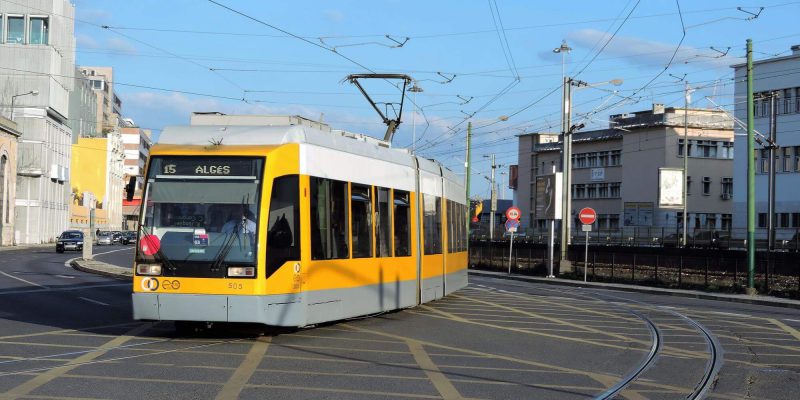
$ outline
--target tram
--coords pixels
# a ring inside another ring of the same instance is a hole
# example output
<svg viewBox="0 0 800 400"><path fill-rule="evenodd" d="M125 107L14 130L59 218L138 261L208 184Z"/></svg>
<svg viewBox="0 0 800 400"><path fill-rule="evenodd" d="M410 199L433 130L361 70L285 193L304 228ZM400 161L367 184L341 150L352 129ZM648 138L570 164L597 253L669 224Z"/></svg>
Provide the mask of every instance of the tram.
<svg viewBox="0 0 800 400"><path fill-rule="evenodd" d="M455 174L434 161L417 157L375 138L327 128L324 124L297 123L289 125L243 126L188 125L165 128L151 150L144 178L132 294L134 320L259 323L274 326L299 327L404 308L438 299L467 285L467 206L464 186ZM287 121L310 121L294 117Z"/></svg>

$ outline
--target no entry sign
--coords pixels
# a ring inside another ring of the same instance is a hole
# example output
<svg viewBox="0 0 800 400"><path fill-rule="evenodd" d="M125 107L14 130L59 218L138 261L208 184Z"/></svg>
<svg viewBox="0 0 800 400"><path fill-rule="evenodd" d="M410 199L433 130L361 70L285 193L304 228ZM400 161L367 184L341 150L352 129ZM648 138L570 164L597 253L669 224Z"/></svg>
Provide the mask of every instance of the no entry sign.
<svg viewBox="0 0 800 400"><path fill-rule="evenodd" d="M587 207L580 210L579 215L579 219L582 224L589 225L593 224L596 221L597 215L594 209Z"/></svg>

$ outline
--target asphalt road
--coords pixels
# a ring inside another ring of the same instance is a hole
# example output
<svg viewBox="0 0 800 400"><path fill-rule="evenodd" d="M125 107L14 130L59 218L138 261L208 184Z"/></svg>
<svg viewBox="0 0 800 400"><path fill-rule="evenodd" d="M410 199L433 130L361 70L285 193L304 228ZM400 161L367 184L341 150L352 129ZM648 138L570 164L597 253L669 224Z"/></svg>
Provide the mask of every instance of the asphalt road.
<svg viewBox="0 0 800 400"><path fill-rule="evenodd" d="M567 399L596 398L629 377L632 381L619 396L628 399L683 399L701 385L711 366L718 364L719 376L707 386L709 399L795 399L800 382L800 311L796 310L681 298L533 284L472 276L470 286L441 300L407 310L297 330L271 330L259 326L223 325L188 336L179 336L170 322L143 323L130 320L130 283L79 272L65 266L65 262L79 254L40 250L0 251L0 399L398 399L461 399ZM132 249L121 246L100 247L95 258L120 265L131 265ZM717 342L717 363L711 362L712 343ZM700 326L710 330L713 342L703 336Z"/></svg>

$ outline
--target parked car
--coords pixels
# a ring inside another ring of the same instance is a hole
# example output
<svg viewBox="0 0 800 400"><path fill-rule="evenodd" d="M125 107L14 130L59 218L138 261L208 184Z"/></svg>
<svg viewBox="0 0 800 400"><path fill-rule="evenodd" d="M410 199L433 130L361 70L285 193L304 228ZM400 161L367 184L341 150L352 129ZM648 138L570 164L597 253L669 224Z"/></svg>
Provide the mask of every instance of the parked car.
<svg viewBox="0 0 800 400"><path fill-rule="evenodd" d="M123 235L122 236L121 243L125 245L133 244L137 243L137 235L135 231L126 231L121 234Z"/></svg>
<svg viewBox="0 0 800 400"><path fill-rule="evenodd" d="M64 231L59 237L56 243L56 250L58 253L62 253L66 250L77 250L79 251L83 249L83 243L84 237L82 231L69 230L71 231Z"/></svg>
<svg viewBox="0 0 800 400"><path fill-rule="evenodd" d="M97 233L96 241L96 245L112 245L113 243L113 237L111 232L105 231L101 231L98 235Z"/></svg>
<svg viewBox="0 0 800 400"><path fill-rule="evenodd" d="M123 238L122 232L118 231L113 231L111 232L112 240L115 243L122 243L122 236Z"/></svg>

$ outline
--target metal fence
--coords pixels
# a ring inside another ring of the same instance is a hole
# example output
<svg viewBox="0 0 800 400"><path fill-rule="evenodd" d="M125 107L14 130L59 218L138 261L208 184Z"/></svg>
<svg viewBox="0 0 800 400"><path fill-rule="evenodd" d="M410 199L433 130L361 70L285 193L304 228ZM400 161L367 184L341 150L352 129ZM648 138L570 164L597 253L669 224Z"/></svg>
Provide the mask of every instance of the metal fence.
<svg viewBox="0 0 800 400"><path fill-rule="evenodd" d="M590 281L598 281L641 284L655 286L719 291L741 293L747 285L748 274L745 250L619 246L613 245L590 245L588 255L588 260L584 260L584 245L572 245L568 252L575 268L567 277L583 279L584 267ZM510 263L512 273L540 276L547 276L549 259L547 245L533 241L515 241L510 254L508 241L475 240L470 242L469 263L471 268L507 271ZM758 252L756 258L755 285L760 293L786 297L800 298L800 253L787 251ZM555 273L559 272L559 250L556 245L554 252Z"/></svg>
<svg viewBox="0 0 800 400"><path fill-rule="evenodd" d="M690 229L687 233L687 245L682 247L682 231L674 227L624 227L626 228L600 229L589 232L589 243L593 245L651 247L676 247L730 249L745 249L747 232L743 229L716 230L712 229ZM777 228L776 233L775 251L800 251L800 228ZM547 244L549 239L549 231L527 228L514 235L520 240L536 243ZM757 229L755 233L756 249L761 250L768 250L767 229ZM585 233L580 231L580 227L573 227L570 244L583 244L585 240ZM471 232L471 240L486 240L490 237L485 226ZM501 241L509 239L509 234L505 233L502 227L496 227L494 234L494 238ZM558 245L560 238L557 229L554 241Z"/></svg>

